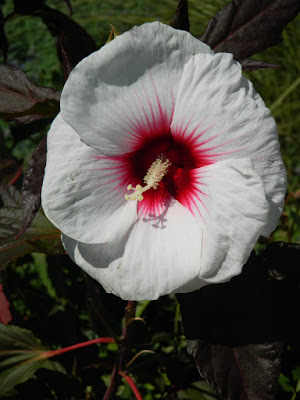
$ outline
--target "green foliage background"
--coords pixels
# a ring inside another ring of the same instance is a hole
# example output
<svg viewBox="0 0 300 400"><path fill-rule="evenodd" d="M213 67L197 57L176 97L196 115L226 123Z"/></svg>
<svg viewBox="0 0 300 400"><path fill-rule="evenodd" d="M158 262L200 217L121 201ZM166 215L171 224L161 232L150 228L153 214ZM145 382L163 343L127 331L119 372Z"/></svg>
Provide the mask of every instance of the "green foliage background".
<svg viewBox="0 0 300 400"><path fill-rule="evenodd" d="M100 287L70 262L67 256L51 256L35 253L10 263L1 278L11 305L13 324L32 330L48 348L64 346L81 341L107 335L102 321L106 319L118 335L120 331L125 302L104 293ZM280 69L253 72L246 74L272 111L277 122L282 152L288 175L288 187L287 204L278 228L270 240L300 242L300 219L299 215L300 199L300 136L298 132L300 124L300 103L299 99L300 77L299 43L300 39L300 18L298 17L284 29L282 43L254 57L271 63L280 64ZM139 374L139 387L145 400L169 398L190 399L208 399L217 398L203 382L194 383L200 379L193 362L185 353L185 341L180 323L179 307L174 297L170 296L151 303L141 301L138 306L138 316L146 318L147 330L141 330L139 341L148 343L147 348L156 351L160 359L150 353L141 355L130 371ZM37 379L31 379L9 394L15 399L97 399L103 393L108 382L116 349L114 344L81 350L73 354L67 354L60 360L69 374L65 375L56 371L39 370L36 374ZM23 69L37 84L61 89L63 84L62 70L56 54L55 40L40 19L29 16L16 16L6 24L5 30L10 45L8 62ZM168 24L176 8L177 0L130 0L126 1L72 0L73 18L91 34L100 48L105 43L112 23L119 32L124 32L134 25L157 20ZM25 167L35 147L47 129L25 134L17 140L11 133L8 125L0 122L5 146ZM189 0L191 32L196 37L200 36L209 20L228 1L222 0ZM300 391L300 366L294 359L282 373L280 395L282 399L296 399L296 391ZM133 398L127 384L120 382L116 398L127 399ZM48 0L46 4L67 14L69 9L62 0ZM7 0L3 8L5 16L13 10L13 1ZM178 385L177 397L169 397L174 384ZM257 248L263 248L265 241L261 240ZM140 350L137 344L134 355Z"/></svg>

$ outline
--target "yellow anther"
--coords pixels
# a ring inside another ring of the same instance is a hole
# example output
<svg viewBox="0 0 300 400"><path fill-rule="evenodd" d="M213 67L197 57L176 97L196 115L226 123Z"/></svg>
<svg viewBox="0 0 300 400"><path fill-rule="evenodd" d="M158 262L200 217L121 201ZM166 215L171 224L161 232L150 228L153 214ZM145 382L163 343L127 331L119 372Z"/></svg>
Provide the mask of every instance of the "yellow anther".
<svg viewBox="0 0 300 400"><path fill-rule="evenodd" d="M144 178L144 182L149 186L154 188L155 189L157 188L159 183L167 173L170 165L171 165L170 161L168 159L164 161L162 156L160 156L153 162Z"/></svg>
<svg viewBox="0 0 300 400"><path fill-rule="evenodd" d="M151 165L145 176L143 180L147 185L143 187L139 184L134 188L130 183L127 187L127 191L132 190L133 192L131 195L125 194L125 200L129 200L129 199L133 200L142 201L143 199L142 193L152 188L155 190L158 187L159 183L167 173L171 164L168 159L164 160L163 156L159 156Z"/></svg>

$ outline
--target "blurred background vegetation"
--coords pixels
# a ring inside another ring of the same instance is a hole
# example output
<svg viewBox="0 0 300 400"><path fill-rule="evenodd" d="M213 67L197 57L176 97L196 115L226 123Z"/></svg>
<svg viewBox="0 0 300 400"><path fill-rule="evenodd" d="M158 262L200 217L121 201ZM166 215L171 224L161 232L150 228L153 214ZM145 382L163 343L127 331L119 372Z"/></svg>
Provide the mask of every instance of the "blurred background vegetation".
<svg viewBox="0 0 300 400"><path fill-rule="evenodd" d="M107 320L116 334L120 334L124 308L126 303L103 292L99 285L90 279L65 256L47 256L37 252L12 262L2 273L1 280L11 305L12 323L31 330L50 348L69 345L81 341L107 335L103 320ZM300 136L298 132L300 124L300 60L299 53L300 31L300 18L299 16L284 29L282 43L254 57L281 66L277 69L252 72L247 75L270 108L277 122L282 154L288 172L288 190L285 210L278 227L270 240L280 240L300 243ZM217 397L204 382L199 382L199 376L192 359L186 354L185 341L180 323L179 307L173 295L154 302L139 302L137 316L145 318L148 327L140 326L137 330L135 354L139 352L139 345L147 343L146 349L155 351L156 355L150 353L142 354L132 365L131 372L139 377L138 384L145 400L158 399L212 399ZM110 345L80 350L75 354L69 353L59 359L63 366L70 374L54 371L39 370L36 374L37 379L31 379L9 394L15 399L100 399L108 383L117 346ZM9 42L8 62L22 69L39 85L61 89L63 85L63 75L56 51L55 41L40 18L19 15L8 21L4 28ZM107 41L111 23L118 32L124 32L134 25L156 20L169 24L177 5L177 0L108 0L72 0L73 14L72 18L89 32L100 48ZM36 123L30 129L14 127L0 121L0 151L12 154L25 168L36 146L50 126ZM222 0L189 0L190 31L196 38L201 35L210 19L228 1ZM294 353L289 368L281 376L280 399L297 399L296 388L300 391L300 379L299 354ZM128 399L134 398L126 383L121 381L115 398ZM68 6L61 0L47 0L47 5L68 14ZM4 17L13 10L13 1L2 1ZM263 247L267 240L261 240L258 249ZM21 186L21 179L16 182L17 187Z"/></svg>

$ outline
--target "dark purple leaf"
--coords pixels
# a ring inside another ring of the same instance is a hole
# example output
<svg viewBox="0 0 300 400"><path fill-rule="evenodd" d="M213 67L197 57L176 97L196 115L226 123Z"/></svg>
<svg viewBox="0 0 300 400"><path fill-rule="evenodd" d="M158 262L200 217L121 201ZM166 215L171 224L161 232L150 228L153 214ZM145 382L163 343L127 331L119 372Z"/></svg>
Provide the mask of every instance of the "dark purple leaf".
<svg viewBox="0 0 300 400"><path fill-rule="evenodd" d="M205 31L200 40L206 43L216 52L231 52L236 60L242 60L252 55L263 51L281 41L281 33L284 28L298 13L300 9L300 4L299 0L234 0L223 7L209 23Z"/></svg>
<svg viewBox="0 0 300 400"><path fill-rule="evenodd" d="M20 230L16 238L17 239L27 230L39 209L41 204L41 190L44 174L44 170L46 163L46 159L47 137L45 136L41 141L37 147L31 159L29 160L27 168L24 175L23 183L21 192L22 196L23 222Z"/></svg>
<svg viewBox="0 0 300 400"><path fill-rule="evenodd" d="M28 1L20 0L13 0L14 4L14 13L24 15L30 15L34 13L37 10L43 7L45 2L45 0L32 0Z"/></svg>
<svg viewBox="0 0 300 400"><path fill-rule="evenodd" d="M70 0L63 0L66 4L69 10L70 17L72 17L73 9L72 11L72 6Z"/></svg>
<svg viewBox="0 0 300 400"><path fill-rule="evenodd" d="M64 79L66 81L71 72L73 68L72 63L71 65L71 60L69 60L68 55L64 47L63 41L64 35L64 33L63 33L60 38L60 47L61 61L63 69Z"/></svg>
<svg viewBox="0 0 300 400"><path fill-rule="evenodd" d="M254 400L270 400L275 398L276 389L280 371L280 362L283 345L279 342L258 344L251 344L243 346L233 347L217 344L211 344L201 340L187 340L187 345L188 351L194 358L200 374L216 391L222 399L239 400L237 399Z"/></svg>
<svg viewBox="0 0 300 400"><path fill-rule="evenodd" d="M265 69L271 69L278 68L281 66L277 64L271 64L263 61L250 59L245 59L240 62L244 71L255 71Z"/></svg>
<svg viewBox="0 0 300 400"><path fill-rule="evenodd" d="M188 348L195 358L199 372L214 388L222 399L260 399L265 400L273 399L280 370L280 361L283 344L292 344L298 342L298 332L297 325L300 318L300 311L298 305L300 301L300 273L299 269L300 245L282 244L272 243L258 257L253 253L243 270L242 274L234 278L228 283L207 286L195 292L177 296L181 306L183 324L185 333L188 340ZM264 365L264 374L261 370Z"/></svg>
<svg viewBox="0 0 300 400"><path fill-rule="evenodd" d="M23 71L9 64L0 64L0 117L4 119L17 121L18 122L28 122L37 120L44 118L54 117L59 111L60 92L48 87L42 87L38 86L32 81L28 77Z"/></svg>
<svg viewBox="0 0 300 400"><path fill-rule="evenodd" d="M67 67L63 67L66 71L70 66L73 67L84 58L98 49L92 37L88 34L86 30L74 21L64 14L49 7L44 6L34 14L42 18L43 22L46 24L52 35L58 37L58 54L63 66L67 61Z"/></svg>
<svg viewBox="0 0 300 400"><path fill-rule="evenodd" d="M57 47L58 55L63 65L65 75L70 68L74 68L77 63L90 54L98 49L93 39L85 29L66 15L45 5L43 0L35 0L31 2L25 2L22 0L14 0L14 13L29 15L40 17L47 26L53 36L57 37ZM71 6L69 1L65 0L67 5Z"/></svg>
<svg viewBox="0 0 300 400"><path fill-rule="evenodd" d="M173 18L170 23L171 26L176 29L184 30L189 32L190 28L190 25L188 15L188 1L186 0L179 0L174 17Z"/></svg>
<svg viewBox="0 0 300 400"><path fill-rule="evenodd" d="M31 225L20 239L14 239L22 224L22 199L20 194L13 186L9 186L6 191L0 187L0 200L1 204L0 213L0 270L8 263L16 258L35 251L39 251L48 254L60 254L64 253L60 238L60 231L52 225L48 219L43 214L40 210L36 215Z"/></svg>

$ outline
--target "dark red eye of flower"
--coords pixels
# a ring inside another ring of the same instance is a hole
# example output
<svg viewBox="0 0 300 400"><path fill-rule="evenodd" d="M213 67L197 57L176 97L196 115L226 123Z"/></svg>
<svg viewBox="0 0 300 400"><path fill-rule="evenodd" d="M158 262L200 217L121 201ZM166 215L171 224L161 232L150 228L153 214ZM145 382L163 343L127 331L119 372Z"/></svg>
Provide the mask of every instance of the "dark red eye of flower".
<svg viewBox="0 0 300 400"><path fill-rule="evenodd" d="M133 193L125 195L126 200L137 200L139 202L139 211L142 213L150 213L156 215L162 205L166 205L170 195L192 211L193 197L200 195L199 189L195 191L197 180L197 175L195 170L212 163L208 156L204 156L200 151L195 151L194 141L172 136L171 132L161 134L139 144L134 151L127 155L126 159L127 169L131 184L128 187L128 191Z"/></svg>

